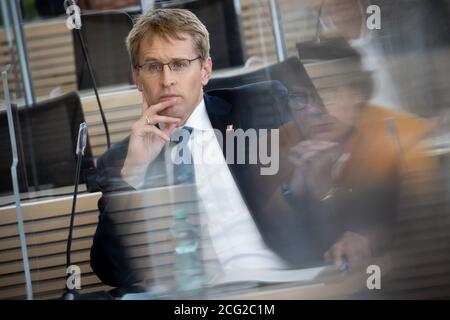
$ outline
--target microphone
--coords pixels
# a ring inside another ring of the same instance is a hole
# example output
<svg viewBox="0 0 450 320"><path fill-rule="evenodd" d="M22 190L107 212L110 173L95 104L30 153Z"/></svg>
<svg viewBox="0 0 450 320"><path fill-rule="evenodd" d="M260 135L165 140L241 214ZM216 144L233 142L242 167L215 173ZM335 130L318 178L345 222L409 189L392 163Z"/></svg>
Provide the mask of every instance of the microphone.
<svg viewBox="0 0 450 320"><path fill-rule="evenodd" d="M76 155L79 156L84 156L85 151L87 144L87 126L86 122L84 122L80 124L77 142L76 151Z"/></svg>
<svg viewBox="0 0 450 320"><path fill-rule="evenodd" d="M68 237L67 241L66 256L66 271L68 271L71 266L71 249L74 221L76 207L76 203L78 191L79 180L81 168L82 161L85 151L87 144L87 126L86 122L80 123L78 134L76 149L77 162L76 167L73 198L72 203L71 215L70 220ZM68 288L69 276L67 276L66 291L63 296L63 300L74 300L78 294L73 288Z"/></svg>
<svg viewBox="0 0 450 320"><path fill-rule="evenodd" d="M74 221L79 180L82 161L87 144L87 124L84 122L80 124L79 129L76 148L77 163L75 177L75 184L73 196L71 215L67 242L66 257L66 272L68 273L66 281L66 290L60 299L67 300L112 300L114 296L104 291L102 291L84 294L79 294L76 288L69 288L68 284L70 280L69 270L76 266L71 266L71 249Z"/></svg>
<svg viewBox="0 0 450 320"><path fill-rule="evenodd" d="M114 298L113 294L120 294L120 290L112 290L112 293L104 291L99 291L90 293L80 294L75 286L73 288L69 286L70 277L69 270L75 269L79 270L78 266L71 264L71 249L73 234L74 221L78 191L79 180L82 162L87 145L87 126L86 121L80 124L78 133L76 149L75 152L77 157L77 161L75 177L73 198L69 228L66 252L66 270L67 274L65 291L60 299L65 300L113 300ZM119 291L115 293L114 291Z"/></svg>
<svg viewBox="0 0 450 320"><path fill-rule="evenodd" d="M322 28L321 24L322 18L322 13L326 0L322 0L318 10L316 21L316 28L313 40L297 43L296 47L299 55L299 59L304 63L307 63L317 61L325 61L346 58L359 58L355 51L343 37L328 37L322 38Z"/></svg>

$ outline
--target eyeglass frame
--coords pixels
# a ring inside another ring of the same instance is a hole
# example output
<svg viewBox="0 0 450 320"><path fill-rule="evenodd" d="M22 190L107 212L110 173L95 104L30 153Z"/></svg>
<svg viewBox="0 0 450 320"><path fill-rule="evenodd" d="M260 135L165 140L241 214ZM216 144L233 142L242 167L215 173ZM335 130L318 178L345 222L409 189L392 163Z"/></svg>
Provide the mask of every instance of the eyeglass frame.
<svg viewBox="0 0 450 320"><path fill-rule="evenodd" d="M142 67L147 64L152 63L158 63L161 67L162 65L161 70L156 73L152 74L153 73L147 73L150 75L160 75L164 70L164 66L166 66L167 65L170 71L175 73L176 75L177 73L177 72L172 70L172 68L170 65L177 61L188 61L189 64L187 68L189 68L192 62L199 59L202 59L202 56L197 56L196 58L190 59L175 59L167 63L155 62L147 62L143 64L135 66L138 68L136 69L142 70Z"/></svg>
<svg viewBox="0 0 450 320"><path fill-rule="evenodd" d="M300 111L304 110L308 107L314 105L326 113L326 108L323 104L320 97L313 93L308 90L303 91L289 92L288 95L288 103L291 109L296 111ZM302 100L300 104L298 100Z"/></svg>

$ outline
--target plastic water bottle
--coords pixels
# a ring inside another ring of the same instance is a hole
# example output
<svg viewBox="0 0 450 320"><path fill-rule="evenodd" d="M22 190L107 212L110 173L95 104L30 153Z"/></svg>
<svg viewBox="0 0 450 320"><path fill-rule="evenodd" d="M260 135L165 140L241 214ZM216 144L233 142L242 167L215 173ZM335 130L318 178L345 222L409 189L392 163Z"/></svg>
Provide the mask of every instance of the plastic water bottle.
<svg viewBox="0 0 450 320"><path fill-rule="evenodd" d="M199 238L194 225L187 220L187 213L184 211L176 211L174 214L174 223L171 228L171 232L173 237L175 249L175 282L177 294L183 296L199 295L203 284L203 271L201 261L199 257Z"/></svg>

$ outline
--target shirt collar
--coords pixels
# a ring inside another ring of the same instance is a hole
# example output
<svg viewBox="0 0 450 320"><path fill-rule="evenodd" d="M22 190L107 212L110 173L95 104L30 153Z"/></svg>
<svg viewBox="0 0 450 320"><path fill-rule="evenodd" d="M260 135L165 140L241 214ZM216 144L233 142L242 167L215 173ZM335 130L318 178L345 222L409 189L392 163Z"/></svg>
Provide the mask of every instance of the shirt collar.
<svg viewBox="0 0 450 320"><path fill-rule="evenodd" d="M190 116L187 120L185 124L185 126L191 127L198 130L207 130L212 128L211 123L206 110L204 98L201 101L196 107Z"/></svg>

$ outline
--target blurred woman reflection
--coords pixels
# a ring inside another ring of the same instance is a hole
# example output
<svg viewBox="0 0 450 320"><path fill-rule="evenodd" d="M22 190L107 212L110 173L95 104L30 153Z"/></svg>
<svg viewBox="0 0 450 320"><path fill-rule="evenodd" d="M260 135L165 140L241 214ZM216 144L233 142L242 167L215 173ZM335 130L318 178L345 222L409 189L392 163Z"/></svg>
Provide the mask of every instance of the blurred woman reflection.
<svg viewBox="0 0 450 320"><path fill-rule="evenodd" d="M389 248L392 239L391 233L396 214L400 178L401 174L433 170L435 164L423 156L421 141L432 130L432 126L425 120L412 115L381 108L368 103L373 90L372 73L360 70L327 78L334 85L321 89L321 99L300 87L288 97L295 121L280 128L280 172L275 176L260 177L261 181L254 183L259 201L259 210L265 218L259 222L267 243L272 245L273 250L295 265L304 267L318 264L325 258L340 267L347 261L353 266L360 265L373 255L377 255ZM354 58L359 62L357 53Z"/></svg>

